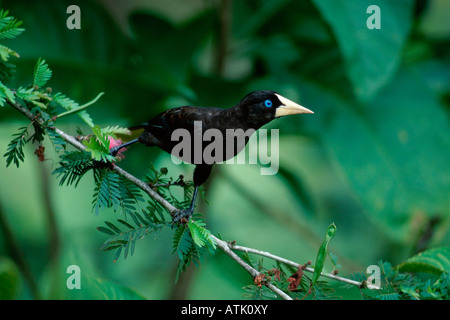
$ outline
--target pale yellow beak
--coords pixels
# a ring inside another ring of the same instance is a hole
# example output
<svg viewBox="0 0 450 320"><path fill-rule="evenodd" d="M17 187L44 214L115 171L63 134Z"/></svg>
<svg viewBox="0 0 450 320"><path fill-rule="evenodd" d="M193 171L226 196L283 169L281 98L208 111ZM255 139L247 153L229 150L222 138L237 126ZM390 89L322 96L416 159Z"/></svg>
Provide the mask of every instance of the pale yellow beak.
<svg viewBox="0 0 450 320"><path fill-rule="evenodd" d="M314 113L314 112L278 94L275 94L282 104L282 105L277 108L276 110L275 117L279 117L289 115L305 113Z"/></svg>

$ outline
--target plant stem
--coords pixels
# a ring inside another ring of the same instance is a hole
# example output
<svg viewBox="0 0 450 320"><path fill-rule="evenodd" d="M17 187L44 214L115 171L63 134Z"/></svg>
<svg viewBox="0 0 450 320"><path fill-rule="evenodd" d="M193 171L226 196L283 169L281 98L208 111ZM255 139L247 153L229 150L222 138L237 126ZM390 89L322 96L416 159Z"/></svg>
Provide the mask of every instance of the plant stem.
<svg viewBox="0 0 450 320"><path fill-rule="evenodd" d="M231 250L229 244L225 241L221 240L216 237L212 235L211 235L217 246L235 261L248 272L250 273L253 278L255 278L259 273L258 271L244 261L235 253ZM286 300L292 300L292 298L281 290L272 284L270 283L264 283L265 287L266 286L275 293L279 295L282 298Z"/></svg>
<svg viewBox="0 0 450 320"><path fill-rule="evenodd" d="M268 252L255 249L236 245L229 244L230 248L233 250L241 251L255 254L269 258L294 267L299 268L301 264L292 261L272 254ZM363 283L349 279L337 276L337 275L322 272L321 275L322 276L335 280L342 282L360 287L364 284ZM306 267L304 270L314 274L314 269L310 267Z"/></svg>

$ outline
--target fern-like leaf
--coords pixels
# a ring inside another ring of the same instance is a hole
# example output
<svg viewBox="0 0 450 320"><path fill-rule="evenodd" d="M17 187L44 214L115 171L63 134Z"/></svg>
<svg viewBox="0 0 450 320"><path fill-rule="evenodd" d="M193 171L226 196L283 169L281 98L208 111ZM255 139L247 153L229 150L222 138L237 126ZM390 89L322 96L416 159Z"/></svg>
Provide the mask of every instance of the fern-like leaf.
<svg viewBox="0 0 450 320"><path fill-rule="evenodd" d="M20 21L14 18L15 17L8 16L9 12L6 10L1 10L0 13L0 40L5 39L11 39L16 37L22 33L25 29L19 27L22 25L22 21Z"/></svg>
<svg viewBox="0 0 450 320"><path fill-rule="evenodd" d="M131 133L131 132L128 128L124 128L119 126L109 126L101 129L102 134L116 138L117 138L116 134L123 135L130 135Z"/></svg>
<svg viewBox="0 0 450 320"><path fill-rule="evenodd" d="M186 230L188 230L186 226L187 225L180 225L176 230L174 236L173 235L172 245L173 249L172 254L176 252L181 260L184 256L188 253L189 249L192 244L192 241L190 237L186 237Z"/></svg>
<svg viewBox="0 0 450 320"><path fill-rule="evenodd" d="M55 93L57 94L53 95L51 104L61 107L66 110L69 111L76 110L74 109L79 110L80 106L79 104L70 98L60 93ZM92 119L85 109L77 112L77 115L91 127L95 127Z"/></svg>
<svg viewBox="0 0 450 320"><path fill-rule="evenodd" d="M61 176L60 185L64 185L65 184L70 185L75 184L75 188L83 176L90 170L94 168L94 164L91 158L90 154L84 151L76 151L72 152L65 152L60 158L60 167L54 170L53 174L57 175L58 179Z"/></svg>
<svg viewBox="0 0 450 320"><path fill-rule="evenodd" d="M210 238L211 232L205 228L205 223L200 221L194 221L192 218L189 223L188 223L192 238L195 244L200 247L206 246L210 245L212 249L216 248L215 242Z"/></svg>
<svg viewBox="0 0 450 320"><path fill-rule="evenodd" d="M56 151L58 152L62 151L66 149L66 143L60 135L56 132L52 130L47 130L47 136L48 136Z"/></svg>
<svg viewBox="0 0 450 320"><path fill-rule="evenodd" d="M105 221L107 227L101 226L97 228L100 232L113 236L106 241L105 241L101 248L104 251L117 250L114 258L114 262L119 258L122 252L125 260L128 256L128 254L133 255L135 247L137 240L143 239L147 235L156 231L160 230L162 226L159 226L150 224L140 225L136 227L125 221L121 219L116 220L121 224L125 226L129 230L122 231L115 225L111 222Z"/></svg>
<svg viewBox="0 0 450 320"><path fill-rule="evenodd" d="M3 107L6 102L6 99L14 103L15 102L14 95L10 89L1 82L0 83L0 106Z"/></svg>
<svg viewBox="0 0 450 320"><path fill-rule="evenodd" d="M50 101L51 99L47 93L38 91L34 88L30 88L26 89L19 87L16 92L16 96L21 99L32 104L36 107L38 107L42 109L47 109L47 105ZM45 117L43 113L39 112L41 115L41 117Z"/></svg>
<svg viewBox="0 0 450 320"><path fill-rule="evenodd" d="M34 75L33 86L38 87L43 87L50 79L52 75L52 71L49 68L47 63L46 63L44 59L39 58L35 66L34 73Z"/></svg>
<svg viewBox="0 0 450 320"><path fill-rule="evenodd" d="M0 58L6 63L11 55L17 57L15 58L19 58L20 57L18 53L15 51L3 45L0 45Z"/></svg>
<svg viewBox="0 0 450 320"><path fill-rule="evenodd" d="M9 83L14 73L16 67L14 64L3 62L5 61L0 61L0 82L4 83L5 84Z"/></svg>
<svg viewBox="0 0 450 320"><path fill-rule="evenodd" d="M19 164L24 161L24 153L23 148L26 142L25 137L27 133L28 127L19 127L19 132L13 135L14 139L8 144L7 152L3 156L7 158L6 161L7 168L12 162L19 168Z"/></svg>
<svg viewBox="0 0 450 320"><path fill-rule="evenodd" d="M97 216L101 208L109 208L114 207L115 210L120 204L121 200L119 182L119 175L112 171L104 169L97 179L96 184L97 184L94 190L93 209Z"/></svg>
<svg viewBox="0 0 450 320"><path fill-rule="evenodd" d="M109 151L110 141L110 137L103 133L99 126L95 126L91 128L95 136L91 136L88 140L84 140L83 143L87 148L87 151L91 153L93 159L97 161L102 161L106 163L109 162L113 162L116 160L114 156L110 155Z"/></svg>

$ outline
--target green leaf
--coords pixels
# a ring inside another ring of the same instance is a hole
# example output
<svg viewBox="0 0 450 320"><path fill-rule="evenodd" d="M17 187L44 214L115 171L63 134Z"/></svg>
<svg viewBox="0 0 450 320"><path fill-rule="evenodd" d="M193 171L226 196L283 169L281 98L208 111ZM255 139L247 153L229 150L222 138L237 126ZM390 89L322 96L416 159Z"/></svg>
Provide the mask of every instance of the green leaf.
<svg viewBox="0 0 450 320"><path fill-rule="evenodd" d="M177 252L180 258L181 260L183 256L183 254L187 253L191 245L191 241L189 237L185 238L185 231L187 230L187 226L185 225L182 225L178 226L174 234L172 241L172 249L173 247L172 253L173 253Z"/></svg>
<svg viewBox="0 0 450 320"><path fill-rule="evenodd" d="M96 125L91 128L95 136L91 136L88 140L84 140L83 143L87 148L86 151L90 152L93 159L97 161L109 162L113 162L117 159L109 153L110 140L110 136L104 134L99 126Z"/></svg>
<svg viewBox="0 0 450 320"><path fill-rule="evenodd" d="M101 148L101 151L108 152L109 152L109 147L110 143L109 138L107 135L103 134L101 129L99 126L95 125L92 129L93 132L95 136L100 144Z"/></svg>
<svg viewBox="0 0 450 320"><path fill-rule="evenodd" d="M7 158L6 161L7 168L13 161L17 168L19 168L20 162L24 162L24 153L23 148L26 142L25 136L28 130L28 126L19 128L19 132L13 135L15 137L8 145L7 152L3 156Z"/></svg>
<svg viewBox="0 0 450 320"><path fill-rule="evenodd" d="M95 97L95 98L89 102L81 106L78 106L73 108L68 111L62 113L56 116L56 118L61 118L70 115L74 114L79 113L88 107L96 102L104 93L102 92Z"/></svg>
<svg viewBox="0 0 450 320"><path fill-rule="evenodd" d="M130 135L131 133L131 132L128 128L124 128L119 126L109 126L101 129L102 134L111 136L116 137L117 134L122 135Z"/></svg>
<svg viewBox="0 0 450 320"><path fill-rule="evenodd" d="M54 170L52 174L56 174L58 177L62 176L59 184L61 187L65 183L68 185L75 183L75 188L81 179L89 170L93 168L93 162L89 153L85 151L74 151L72 152L66 152L60 156L60 167Z"/></svg>
<svg viewBox="0 0 450 320"><path fill-rule="evenodd" d="M412 16L414 4L414 0L399 0L395 1L385 0L379 0L375 2L371 0L312 0L326 21L327 21L336 37L345 62L347 74L353 86L354 91L361 100L368 101L372 99L378 91L392 79L398 69L401 59L402 50L408 36L412 23ZM367 13L367 8L374 4L378 5L381 12L381 29L368 29L367 20L372 15Z"/></svg>
<svg viewBox="0 0 450 320"><path fill-rule="evenodd" d="M39 87L43 87L48 81L51 77L52 76L52 72L49 68L47 62L46 64L44 59L39 58L35 66L34 73L33 87L34 86Z"/></svg>
<svg viewBox="0 0 450 320"><path fill-rule="evenodd" d="M5 10L1 10L0 13L0 40L5 39L11 39L16 37L22 33L25 29L23 28L18 28L22 25L22 21L20 21L8 15L9 12Z"/></svg>
<svg viewBox="0 0 450 320"><path fill-rule="evenodd" d="M430 249L420 253L408 259L404 262L398 265L399 271L404 272L424 272L431 273L439 275L444 272L450 272L450 247L440 247L438 248Z"/></svg>
<svg viewBox="0 0 450 320"><path fill-rule="evenodd" d="M103 170L103 171L96 180L96 186L94 190L93 202L93 211L98 215L100 208L109 208L114 207L114 209L118 208L121 204L121 200L119 176L118 174L112 171L108 170ZM108 226L116 232L120 233L120 231L113 225L108 222L106 222Z"/></svg>
<svg viewBox="0 0 450 320"><path fill-rule="evenodd" d="M197 246L201 247L205 245L205 238L203 235L203 225L205 224L202 225L198 222L191 219L188 224L189 229L191 233L192 238L194 242Z"/></svg>
<svg viewBox="0 0 450 320"><path fill-rule="evenodd" d="M121 230L115 226L115 225L107 221L105 221L105 224L111 229L117 233L121 233Z"/></svg>
<svg viewBox="0 0 450 320"><path fill-rule="evenodd" d="M51 101L51 99L47 93L37 90L36 91L34 87L26 89L19 87L16 92L16 96L21 99L34 105L42 109L46 109L47 107L47 103Z"/></svg>
<svg viewBox="0 0 450 320"><path fill-rule="evenodd" d="M101 227L97 227L97 230L103 233L110 235L115 235L115 233L109 229L105 227L99 226Z"/></svg>
<svg viewBox="0 0 450 320"><path fill-rule="evenodd" d="M3 61L8 61L10 55L12 55L16 57L17 58L19 58L19 54L15 51L5 46L1 45L0 46L0 56Z"/></svg>
<svg viewBox="0 0 450 320"><path fill-rule="evenodd" d="M134 227L127 222L121 219L118 219L117 221L122 224L129 228L130 229L135 229Z"/></svg>
<svg viewBox="0 0 450 320"><path fill-rule="evenodd" d="M69 111L76 109L76 114L91 127L95 126L94 125L93 121L89 114L85 110L81 110L77 109L80 108L79 104L70 98L60 93L56 93L52 98L52 104L55 104ZM99 94L94 100L96 101L100 96L102 94Z"/></svg>
<svg viewBox="0 0 450 320"><path fill-rule="evenodd" d="M62 151L66 149L66 143L65 141L57 132L50 129L50 130L45 131L47 132L47 135L52 143L56 151L58 152Z"/></svg>
<svg viewBox="0 0 450 320"><path fill-rule="evenodd" d="M419 71L415 68L400 70L391 84L384 88L372 103L360 106L338 94L323 87L317 87L305 82L301 82L303 92L313 104L320 106L321 112L314 115L314 119L304 123L305 127L315 125L314 131L320 138L329 154L329 158L338 173L342 175L356 196L367 216L395 241L406 241L411 230L411 217L418 213L425 213L431 217L440 212L448 212L448 189L450 178L448 163L450 156L450 138L448 120L444 105L419 76Z"/></svg>
<svg viewBox="0 0 450 320"><path fill-rule="evenodd" d="M14 95L10 89L1 82L0 83L0 106L3 107L6 101L5 99L7 99L11 102L13 103L15 102Z"/></svg>

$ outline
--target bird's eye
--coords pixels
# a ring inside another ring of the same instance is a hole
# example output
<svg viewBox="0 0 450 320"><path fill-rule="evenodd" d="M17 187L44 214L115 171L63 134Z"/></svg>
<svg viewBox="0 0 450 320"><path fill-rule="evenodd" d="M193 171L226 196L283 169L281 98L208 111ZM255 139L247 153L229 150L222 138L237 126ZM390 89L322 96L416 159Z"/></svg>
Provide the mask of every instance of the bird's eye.
<svg viewBox="0 0 450 320"><path fill-rule="evenodd" d="M270 100L265 100L264 105L265 103L265 106L269 108L270 107L272 106L272 101Z"/></svg>

